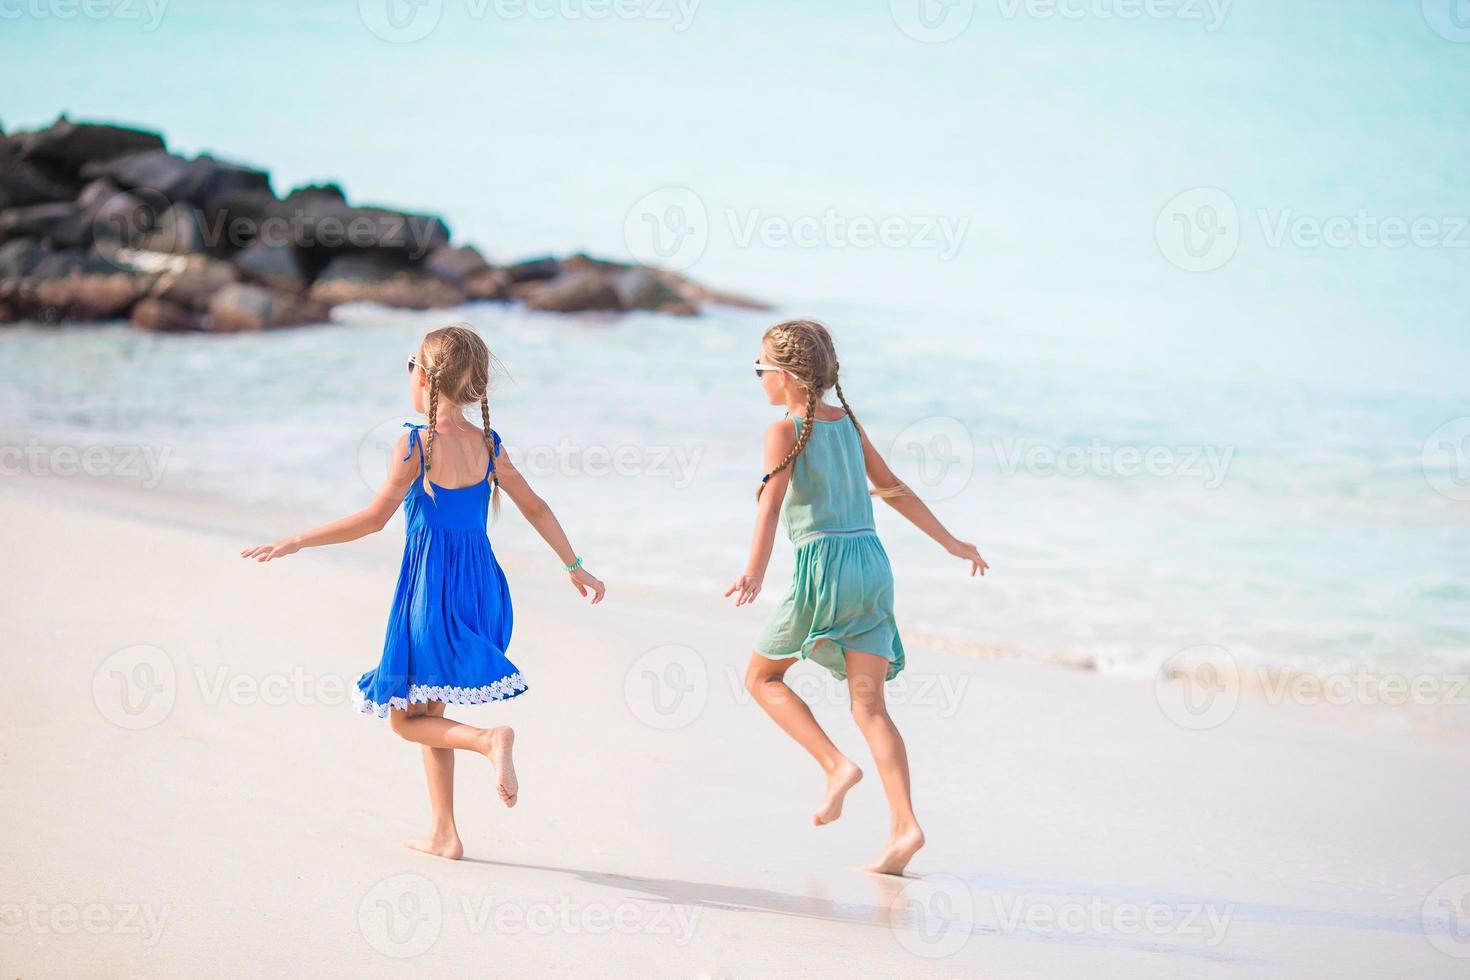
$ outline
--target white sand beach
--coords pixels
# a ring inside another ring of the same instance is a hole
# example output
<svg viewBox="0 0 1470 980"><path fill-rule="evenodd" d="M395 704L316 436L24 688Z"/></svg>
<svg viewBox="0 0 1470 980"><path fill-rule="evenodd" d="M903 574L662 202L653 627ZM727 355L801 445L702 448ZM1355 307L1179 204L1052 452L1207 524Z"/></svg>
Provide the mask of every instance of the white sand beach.
<svg viewBox="0 0 1470 980"><path fill-rule="evenodd" d="M243 542L276 531L257 516L198 507L147 520L86 489L12 480L0 500L5 633L0 665L15 694L0 732L0 775L8 799L0 842L0 964L10 977L176 977L214 967L231 976L1090 976L1464 976L1470 964L1463 912L1470 856L1463 825L1470 799L1470 753L1456 728L1427 729L1386 713L1241 701L1227 722L1200 732L1173 723L1149 683L1026 663L913 650L907 685L890 693L912 754L918 812L931 840L902 881L857 871L883 841L887 811L871 771L835 826L811 827L820 774L739 688L747 646L765 610L733 610L712 597L644 595L613 580L606 604L590 609L551 573L511 568L518 620L512 653L532 687L516 702L451 710L471 723L515 725L522 801L509 812L498 803L487 762L459 755L458 809L467 858L455 864L408 851L400 843L427 825L419 751L349 705L351 681L375 661L396 565L389 549L364 543L257 567L235 557ZM867 758L840 695L805 664L798 684L848 753Z"/></svg>

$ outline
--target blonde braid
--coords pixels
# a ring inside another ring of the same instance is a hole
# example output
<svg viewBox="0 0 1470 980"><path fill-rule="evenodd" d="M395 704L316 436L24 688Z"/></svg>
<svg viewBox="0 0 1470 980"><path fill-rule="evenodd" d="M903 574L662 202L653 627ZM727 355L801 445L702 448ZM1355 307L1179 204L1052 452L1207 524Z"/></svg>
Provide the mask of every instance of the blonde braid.
<svg viewBox="0 0 1470 980"><path fill-rule="evenodd" d="M808 393L804 422L800 429L797 442L780 463L770 473L766 474L758 488L756 499L759 501L767 484L771 478L793 464L803 451L809 441L815 420L815 415L818 398L817 386L813 383L807 383Z"/></svg>
<svg viewBox="0 0 1470 980"><path fill-rule="evenodd" d="M492 518L498 518L500 507L500 484L497 472L494 468L495 452L494 437L491 430L488 403L488 393L481 395L480 402L485 443L491 459L491 469L492 487L491 504Z"/></svg>
<svg viewBox="0 0 1470 980"><path fill-rule="evenodd" d="M429 383L429 399L427 417L428 436L424 450L424 464L423 485L424 490L430 497L434 497L433 487L429 479L429 473L431 466L437 419L439 384L439 376L437 368L427 371Z"/></svg>
<svg viewBox="0 0 1470 980"><path fill-rule="evenodd" d="M840 403L855 427L858 427L858 421L853 411L847 401L844 394L839 380L837 380L836 374L840 369L840 365L834 365L834 378L833 385Z"/></svg>
<svg viewBox="0 0 1470 980"><path fill-rule="evenodd" d="M907 486L901 481L894 486L886 488L876 487L869 491L869 495L884 498L890 498L904 496L911 492ZM848 403L843 392L839 381L834 378L834 386L838 399L861 436L862 429L858 424L855 414Z"/></svg>

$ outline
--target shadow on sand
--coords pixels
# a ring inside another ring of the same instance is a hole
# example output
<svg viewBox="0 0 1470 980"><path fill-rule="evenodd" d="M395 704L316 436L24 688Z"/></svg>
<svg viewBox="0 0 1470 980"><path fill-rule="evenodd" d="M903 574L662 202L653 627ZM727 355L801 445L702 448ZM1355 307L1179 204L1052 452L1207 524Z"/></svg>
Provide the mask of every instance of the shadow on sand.
<svg viewBox="0 0 1470 980"><path fill-rule="evenodd" d="M1036 928L1010 917L1031 907L1086 901L1094 895L1112 907L1165 908L1181 913L1199 909L1223 916L1230 926L1247 923L1264 926L1323 928L1400 933L1422 933L1419 919L1395 918L1207 898L1116 886L1107 887L983 874L891 877L854 870L839 880L813 878L803 894L752 886L649 877L581 869L466 858L466 863L566 876L590 885L631 893L648 902L727 911L753 911L796 918L900 931L960 929L975 937L1051 942L1149 952L1221 962L1270 966L1273 961L1230 951L1228 936L1181 930L1151 936L1145 929L1092 931L1058 928ZM970 901L914 908L947 888L971 895ZM865 887L872 890L872 899L830 897L833 890L855 892Z"/></svg>

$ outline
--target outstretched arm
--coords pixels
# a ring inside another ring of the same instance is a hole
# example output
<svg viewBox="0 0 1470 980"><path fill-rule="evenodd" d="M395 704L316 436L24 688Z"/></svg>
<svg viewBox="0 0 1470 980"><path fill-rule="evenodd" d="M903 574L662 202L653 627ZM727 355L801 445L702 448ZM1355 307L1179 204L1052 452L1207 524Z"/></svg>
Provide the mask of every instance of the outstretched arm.
<svg viewBox="0 0 1470 980"><path fill-rule="evenodd" d="M745 571L725 593L726 597L738 593L736 607L753 602L760 592L771 555L782 502L789 486L792 469L789 467L769 479L759 499L750 555ZM793 448L796 442L795 426L787 420L769 426L765 437L763 474L774 470Z"/></svg>
<svg viewBox="0 0 1470 980"><path fill-rule="evenodd" d="M534 492L525 478L519 473L507 452L503 451L495 459L495 471L501 487L510 497L519 511L553 550L565 567L576 563L577 556L558 520L548 504ZM581 567L569 572L571 583L583 597L592 589L594 605L602 600L606 590L604 583Z"/></svg>
<svg viewBox="0 0 1470 980"><path fill-rule="evenodd" d="M948 531L926 504L897 477L869 440L865 431L859 426L863 447L865 467L869 479L882 497L888 504L952 555L971 563L971 575L984 575L989 567L974 544L961 541Z"/></svg>
<svg viewBox="0 0 1470 980"><path fill-rule="evenodd" d="M408 455L409 437L405 434L397 442L387 478L372 503L360 511L321 527L282 539L272 544L249 547L242 550L241 557L252 558L262 563L291 555L302 549L349 542L382 530L402 502L412 482L419 474L416 454L405 460L404 456Z"/></svg>

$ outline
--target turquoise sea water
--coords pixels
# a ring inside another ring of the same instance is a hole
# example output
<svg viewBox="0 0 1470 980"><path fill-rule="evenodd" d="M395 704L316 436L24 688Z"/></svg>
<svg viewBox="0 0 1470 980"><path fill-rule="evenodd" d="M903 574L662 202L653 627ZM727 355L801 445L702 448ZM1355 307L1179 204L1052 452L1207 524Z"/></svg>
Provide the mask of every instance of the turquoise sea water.
<svg viewBox="0 0 1470 980"><path fill-rule="evenodd" d="M579 249L640 258L653 245L695 277L758 294L834 325L853 406L902 471L996 566L993 580L973 584L916 533L884 520L905 625L924 638L1143 670L1196 643L1274 665L1470 667L1469 432L1470 302L1470 50L1447 2L1155 3L1159 16L1130 18L1128 2L1020 3L917 5L638 3L599 19L597 4L435 2L388 11L372 3L175 3L115 5L109 17L62 16L63 4L8 8L0 33L6 127L41 125L57 112L158 126L180 150L207 151L271 167L278 188L338 177L355 199L435 210L497 258ZM768 316L727 311L696 319L563 320L484 306L459 312L483 329L511 372L497 393L497 424L605 575L675 587L722 588L743 562L765 407L748 368ZM0 332L0 434L8 445L146 445L168 450L167 487L319 507L355 507L403 404L402 357L442 317L354 309L338 325L257 337L152 337L117 328ZM504 548L534 553L529 533L509 520L498 531Z"/></svg>

